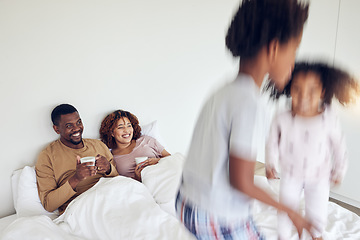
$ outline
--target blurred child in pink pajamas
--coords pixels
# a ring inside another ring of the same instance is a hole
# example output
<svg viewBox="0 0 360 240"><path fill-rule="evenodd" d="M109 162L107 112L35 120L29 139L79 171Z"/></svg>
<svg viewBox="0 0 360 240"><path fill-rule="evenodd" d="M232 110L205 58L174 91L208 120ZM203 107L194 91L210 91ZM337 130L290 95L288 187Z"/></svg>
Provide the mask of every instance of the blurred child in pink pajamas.
<svg viewBox="0 0 360 240"><path fill-rule="evenodd" d="M304 63L296 63L291 79L282 92L278 91L270 85L266 86L271 92L271 96L276 99L282 95L291 98L291 110L282 113L275 117L271 127L266 149L266 174L269 179L279 178L277 168L279 164L281 174L280 187L280 202L296 211L299 207L302 191L304 189L306 218L317 228L312 234L314 239L322 239L322 234L327 224L327 203L329 198L330 184L339 184L342 180L347 168L347 155L344 137L337 117L330 108L331 102L334 96L342 105L352 102L353 96L359 89L357 82L345 72L341 70L322 63ZM292 227L291 221L286 214L279 213L278 222L279 239L290 239Z"/></svg>

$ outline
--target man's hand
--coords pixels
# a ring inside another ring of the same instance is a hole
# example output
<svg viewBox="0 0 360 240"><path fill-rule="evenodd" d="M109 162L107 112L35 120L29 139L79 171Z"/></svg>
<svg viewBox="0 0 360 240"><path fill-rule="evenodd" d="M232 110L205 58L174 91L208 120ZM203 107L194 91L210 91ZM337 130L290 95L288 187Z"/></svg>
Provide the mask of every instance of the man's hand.
<svg viewBox="0 0 360 240"><path fill-rule="evenodd" d="M80 160L80 156L77 156L77 160L76 171L74 175L69 179L69 183L74 190L76 189L77 184L88 177L96 175L97 171L95 166L89 166L89 162L86 162L81 164Z"/></svg>
<svg viewBox="0 0 360 240"><path fill-rule="evenodd" d="M111 168L110 163L105 157L98 154L95 159L95 165L97 168L98 173L110 174Z"/></svg>

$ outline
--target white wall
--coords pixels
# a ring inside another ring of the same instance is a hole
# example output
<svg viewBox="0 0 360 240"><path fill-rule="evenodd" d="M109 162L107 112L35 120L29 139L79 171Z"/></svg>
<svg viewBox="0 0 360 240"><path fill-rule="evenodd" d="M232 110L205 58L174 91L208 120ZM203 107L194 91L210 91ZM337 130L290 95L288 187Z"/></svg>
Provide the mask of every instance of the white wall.
<svg viewBox="0 0 360 240"><path fill-rule="evenodd" d="M236 75L236 63L225 49L224 38L230 19L238 4L238 0L216 1L202 0L198 1L186 0L181 1L161 0L94 0L78 1L66 0L62 1L34 0L0 0L0 63L1 155L2 174L0 178L2 194L0 198L0 217L14 213L11 194L10 180L12 171L27 165L34 165L39 151L50 142L58 137L52 129L49 112L59 103L72 103L79 111L85 126L84 137L98 138L98 131L101 121L106 114L119 108L131 111L139 117L141 123L145 124L157 119L160 132L166 143L167 150L173 153L177 152L186 153L196 118L202 103L211 90L226 80Z"/></svg>
<svg viewBox="0 0 360 240"><path fill-rule="evenodd" d="M300 45L298 51L297 59L305 59L320 58L325 59L332 62L334 57L334 51L336 43L337 25L339 5L339 0L311 0L310 2L309 15L308 20L305 26L303 33L303 37Z"/></svg>
<svg viewBox="0 0 360 240"><path fill-rule="evenodd" d="M357 104L345 109L339 107L340 117L343 125L343 129L346 137L349 153L349 166L347 174L341 187L334 189L333 196L348 203L356 206L360 208L360 189L357 184L360 182L359 172L360 168L360 150L359 146L360 130L360 98L359 96ZM340 64L345 68L350 70L357 78L359 82L360 79L360 33L358 25L360 21L359 8L360 10L360 1L356 0L340 0L339 19L337 39L335 54L335 63Z"/></svg>

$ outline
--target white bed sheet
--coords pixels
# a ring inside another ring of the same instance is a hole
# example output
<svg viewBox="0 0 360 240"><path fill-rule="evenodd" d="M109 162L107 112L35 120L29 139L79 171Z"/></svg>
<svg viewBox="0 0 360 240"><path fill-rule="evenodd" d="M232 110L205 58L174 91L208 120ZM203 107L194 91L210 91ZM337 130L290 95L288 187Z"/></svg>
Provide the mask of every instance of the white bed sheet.
<svg viewBox="0 0 360 240"><path fill-rule="evenodd" d="M17 216L16 214L12 214L12 215L7 216L0 219L0 236L1 234L5 229L8 226L13 222L16 220Z"/></svg>
<svg viewBox="0 0 360 240"><path fill-rule="evenodd" d="M328 202L328 223L323 238L326 240L360 240L360 217L354 213L332 202ZM264 204L258 201L254 201L253 210L253 218L259 228L265 235L267 240L277 240L277 210L274 208ZM264 176L255 176L255 183L269 193L275 198L278 199L279 185L279 181L277 180L268 181ZM298 239L295 228L294 227L292 237L288 240L294 240ZM300 209L304 215L304 201L302 200ZM306 233L302 239L311 239Z"/></svg>

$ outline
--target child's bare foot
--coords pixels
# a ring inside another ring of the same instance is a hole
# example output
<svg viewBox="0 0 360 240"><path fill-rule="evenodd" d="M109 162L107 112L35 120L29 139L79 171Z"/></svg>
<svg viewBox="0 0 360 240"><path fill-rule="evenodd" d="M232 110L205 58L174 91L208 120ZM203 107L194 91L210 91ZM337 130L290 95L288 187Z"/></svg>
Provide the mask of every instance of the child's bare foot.
<svg viewBox="0 0 360 240"><path fill-rule="evenodd" d="M323 238L321 237L316 237L318 238L313 238L313 240L323 240Z"/></svg>

